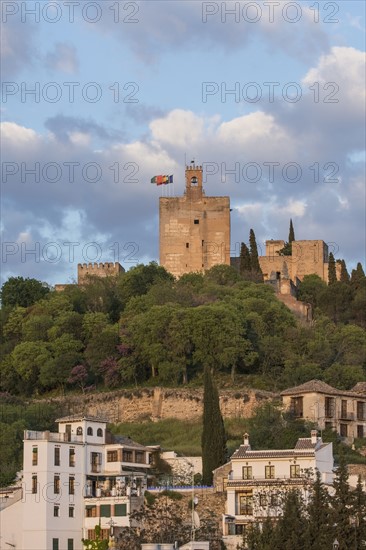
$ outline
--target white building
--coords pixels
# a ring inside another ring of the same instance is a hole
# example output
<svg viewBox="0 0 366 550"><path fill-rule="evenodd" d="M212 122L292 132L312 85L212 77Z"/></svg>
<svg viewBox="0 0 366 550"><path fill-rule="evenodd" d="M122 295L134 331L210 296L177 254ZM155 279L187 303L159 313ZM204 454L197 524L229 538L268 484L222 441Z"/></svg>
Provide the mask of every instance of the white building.
<svg viewBox="0 0 366 550"><path fill-rule="evenodd" d="M118 537L130 523L129 513L141 505L151 464L151 450L125 437L111 437L106 431L107 421L83 415L58 419L59 432L55 433L49 432L24 431L23 481L21 489L14 493L13 503L9 504L10 497L0 510L1 534L1 550L12 547L25 550L82 550L82 539L95 539L95 526L100 523L103 538Z"/></svg>
<svg viewBox="0 0 366 550"><path fill-rule="evenodd" d="M266 517L277 517L281 509L281 500L285 491L294 488L300 489L306 499L308 487L313 481L317 470L321 473L322 482L331 485L333 480L333 456L332 443L323 443L314 429L310 438L299 438L294 449L278 450L251 450L248 434L244 435L244 442L231 457L231 468L226 485L227 496L226 507L226 513L223 517L223 527L224 541L229 548L235 548L238 543L242 542L242 535L249 524L253 522L260 522Z"/></svg>

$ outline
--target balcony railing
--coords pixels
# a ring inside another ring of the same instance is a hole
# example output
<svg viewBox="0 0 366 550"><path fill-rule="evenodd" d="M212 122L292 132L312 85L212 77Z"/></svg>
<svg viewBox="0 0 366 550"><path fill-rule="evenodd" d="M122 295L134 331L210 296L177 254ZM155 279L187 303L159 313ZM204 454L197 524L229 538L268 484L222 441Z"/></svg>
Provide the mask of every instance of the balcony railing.
<svg viewBox="0 0 366 550"><path fill-rule="evenodd" d="M83 439L81 435L76 435L64 433L57 433L46 431L40 431L24 430L24 440L39 440L55 442L71 442L75 443L79 442L82 443Z"/></svg>
<svg viewBox="0 0 366 550"><path fill-rule="evenodd" d="M355 419L355 416L353 412L343 411L341 409L339 417L341 421L342 420L346 420L351 421Z"/></svg>

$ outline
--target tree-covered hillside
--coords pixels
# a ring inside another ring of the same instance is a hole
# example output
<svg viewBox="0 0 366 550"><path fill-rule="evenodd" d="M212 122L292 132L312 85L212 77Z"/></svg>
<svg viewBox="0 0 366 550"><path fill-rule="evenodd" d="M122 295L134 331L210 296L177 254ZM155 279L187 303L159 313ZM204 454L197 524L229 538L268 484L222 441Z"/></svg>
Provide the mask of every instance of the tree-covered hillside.
<svg viewBox="0 0 366 550"><path fill-rule="evenodd" d="M365 380L365 317L366 279L361 268L349 279L328 286L315 276L306 277L300 291L302 298L314 304L315 321L311 327L298 324L290 311L279 301L268 284L250 282L229 266L216 266L205 274L187 274L176 280L160 266L152 264L138 266L119 276L104 279L92 278L86 287L71 285L62 292L49 291L45 286L32 280L10 279L2 288L2 314L0 391L25 396L72 390L84 391L87 387L103 389L145 384L176 385L202 382L204 366L208 367L217 377L235 381L239 377L253 386L277 390L316 378L341 388L351 388L357 381Z"/></svg>

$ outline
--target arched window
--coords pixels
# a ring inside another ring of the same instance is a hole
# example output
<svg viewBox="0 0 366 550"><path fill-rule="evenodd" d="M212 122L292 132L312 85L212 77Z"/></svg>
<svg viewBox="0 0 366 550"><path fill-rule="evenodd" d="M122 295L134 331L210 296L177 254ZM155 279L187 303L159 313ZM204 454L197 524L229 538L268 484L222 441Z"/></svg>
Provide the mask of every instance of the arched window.
<svg viewBox="0 0 366 550"><path fill-rule="evenodd" d="M88 427L87 430L87 435L88 435L92 436L93 434L93 429L90 427Z"/></svg>
<svg viewBox="0 0 366 550"><path fill-rule="evenodd" d="M99 437L103 437L103 430L100 428L98 428L97 432L97 436Z"/></svg>
<svg viewBox="0 0 366 550"><path fill-rule="evenodd" d="M78 427L76 431L76 434L79 435L83 435L83 431L82 427Z"/></svg>

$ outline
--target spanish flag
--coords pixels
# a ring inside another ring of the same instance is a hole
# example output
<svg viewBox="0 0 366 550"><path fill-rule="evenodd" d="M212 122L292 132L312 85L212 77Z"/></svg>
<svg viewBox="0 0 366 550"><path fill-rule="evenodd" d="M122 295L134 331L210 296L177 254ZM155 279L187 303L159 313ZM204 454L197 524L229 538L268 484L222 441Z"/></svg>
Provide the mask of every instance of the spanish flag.
<svg viewBox="0 0 366 550"><path fill-rule="evenodd" d="M159 175L152 178L151 177L151 182L152 184L161 185L165 185L171 183L173 183L173 175Z"/></svg>

